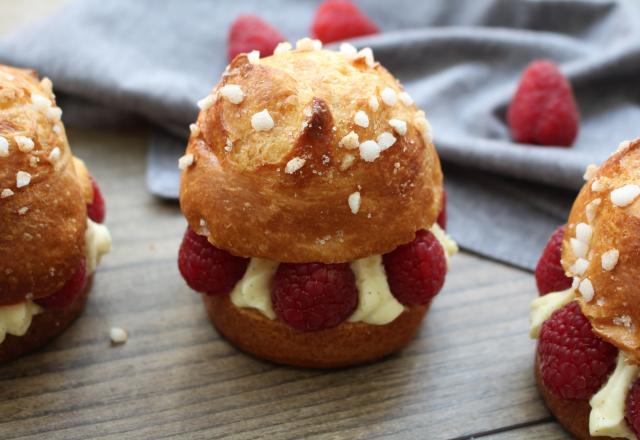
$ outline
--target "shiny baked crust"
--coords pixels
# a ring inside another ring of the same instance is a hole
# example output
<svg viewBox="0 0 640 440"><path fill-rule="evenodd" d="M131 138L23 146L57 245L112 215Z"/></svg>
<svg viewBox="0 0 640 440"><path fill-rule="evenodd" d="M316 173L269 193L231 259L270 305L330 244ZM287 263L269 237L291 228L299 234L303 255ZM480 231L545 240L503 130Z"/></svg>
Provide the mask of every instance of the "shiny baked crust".
<svg viewBox="0 0 640 440"><path fill-rule="evenodd" d="M5 339L0 345L0 364L11 361L43 346L66 330L80 314L83 310L87 301L91 286L93 277L90 276L84 291L76 300L73 304L62 310L46 309L40 314L34 316L31 324L26 334L22 336L6 335Z"/></svg>
<svg viewBox="0 0 640 440"><path fill-rule="evenodd" d="M346 262L376 254L383 254L413 239L416 231L430 227L440 211L442 196L442 175L439 160L431 139L428 122L414 104L400 102L388 107L381 98L380 92L387 87L399 92L403 89L396 79L377 63L371 66L362 58L352 60L338 52L322 50L306 51L296 50L264 58L254 65L244 53L235 58L212 93L215 100L211 106L201 111L186 151L194 156L194 162L182 173L180 197L182 210L192 229L204 235L216 246L239 256L264 258L281 262ZM360 141L375 140L383 132L393 133L398 141L371 163L361 159L358 148L348 149L339 144L350 131L357 133ZM270 131L256 131L251 124L252 115L268 109L275 125ZM237 105L219 95L220 87L239 84L245 99ZM407 121L407 133L399 136L388 123L391 118ZM351 213L348 196L357 191L361 193L361 205L357 214ZM354 116L359 109L367 113L370 125L366 129L354 123ZM287 163L294 158L305 158L304 166L291 173L285 172ZM375 95L380 107L374 112L368 103ZM347 155L354 156L353 164L344 170Z"/></svg>
<svg viewBox="0 0 640 440"><path fill-rule="evenodd" d="M589 434L589 422L591 407L588 400L571 400L563 399L555 395L547 388L542 379L538 357L536 356L534 367L537 386L547 407L562 426L578 440L614 440L613 438L601 436L594 437Z"/></svg>
<svg viewBox="0 0 640 440"><path fill-rule="evenodd" d="M640 363L640 197L626 207L619 207L612 203L610 194L614 190L628 184L640 184L640 139L633 142L623 144L619 151L612 155L587 182L579 193L570 214L563 244L563 267L569 272L577 258L570 244L570 238L576 236L576 226L580 223L589 223L593 230L589 253L590 264L580 279L587 278L593 283L594 295L592 301L586 301L578 294L580 304L583 312L590 320L596 333L626 353L630 359ZM619 253L618 262L612 270L604 270L601 263L601 256L606 252L616 248ZM595 209L593 219L590 223L586 213L587 205L597 198L601 199L600 205ZM592 186L596 179L600 184L602 189L595 192Z"/></svg>
<svg viewBox="0 0 640 440"><path fill-rule="evenodd" d="M82 183L77 174L63 126L58 117L49 117L32 103L32 95L39 95L50 100L55 108L55 98L51 89L51 82L45 78L40 82L33 71L0 66L0 135L9 141L9 153L7 157L0 156L0 191L9 190L15 194L0 199L0 223L2 230L0 237L0 305L22 301L25 297L38 298L46 296L60 289L73 273L84 255L84 236L87 222L86 205L87 199L86 182ZM31 152L19 151L15 136L26 136L34 141L35 146ZM27 185L17 189L16 177L19 170L31 174L31 182ZM57 147L60 152L59 158L50 155Z"/></svg>
<svg viewBox="0 0 640 440"><path fill-rule="evenodd" d="M236 307L230 300L229 295L215 296L202 295L210 320L220 333L241 350L253 355L276 363L313 368L335 368L356 365L371 362L391 354L404 348L416 334L429 306L414 306L404 312L388 325L373 325L361 322L354 323L346 322L330 329L311 332L296 331L281 321L269 319L256 310Z"/></svg>

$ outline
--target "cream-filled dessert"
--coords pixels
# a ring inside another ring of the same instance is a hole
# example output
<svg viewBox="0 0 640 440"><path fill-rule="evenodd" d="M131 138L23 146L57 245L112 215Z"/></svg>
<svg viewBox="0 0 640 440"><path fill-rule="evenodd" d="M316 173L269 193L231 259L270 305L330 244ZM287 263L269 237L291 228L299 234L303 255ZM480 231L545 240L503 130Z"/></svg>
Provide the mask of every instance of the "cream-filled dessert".
<svg viewBox="0 0 640 440"><path fill-rule="evenodd" d="M189 224L180 249L179 269L190 287L203 294L204 303L215 327L236 346L254 355L281 363L314 367L336 367L372 361L403 348L415 334L433 298L443 286L450 256L458 249L444 231L444 194L439 160L432 141L429 123L399 82L374 60L373 51L343 44L338 51L323 50L320 43L305 38L294 45L282 44L271 57L242 54L234 59L211 94L197 103L201 110L191 134L185 155L181 159L181 208Z"/></svg>
<svg viewBox="0 0 640 440"><path fill-rule="evenodd" d="M61 109L56 106L51 81L46 78L40 81L33 71L0 66L0 223L3 229L0 239L0 362L9 361L42 345L65 329L82 310L88 294L91 278L101 257L111 249L111 237L103 222L106 209L100 191L83 163L72 156L61 119Z"/></svg>
<svg viewBox="0 0 640 440"><path fill-rule="evenodd" d="M591 165L585 174L586 183L576 199L566 226L558 229L551 237L535 271L540 297L532 302L530 336L537 339L536 374L540 390L549 408L567 430L580 439L623 438L637 440L640 436L640 327L639 289L640 283L640 141L623 142L618 149L600 168Z"/></svg>

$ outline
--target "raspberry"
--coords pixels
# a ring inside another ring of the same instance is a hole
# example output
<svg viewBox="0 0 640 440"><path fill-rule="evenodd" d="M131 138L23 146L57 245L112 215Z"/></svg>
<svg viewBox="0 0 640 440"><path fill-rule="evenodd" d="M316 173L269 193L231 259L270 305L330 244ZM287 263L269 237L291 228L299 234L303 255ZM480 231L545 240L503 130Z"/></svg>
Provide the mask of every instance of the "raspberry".
<svg viewBox="0 0 640 440"><path fill-rule="evenodd" d="M383 259L388 282L393 294L399 302L407 306L428 304L441 289L444 283L447 267L447 263L443 247L431 232L422 230L417 232L416 237L412 242L400 246L390 253L384 255Z"/></svg>
<svg viewBox="0 0 640 440"><path fill-rule="evenodd" d="M625 405L625 419L629 428L633 431L636 436L640 438L640 379L637 379L632 385L627 394Z"/></svg>
<svg viewBox="0 0 640 440"><path fill-rule="evenodd" d="M358 292L355 282L355 277L348 264L328 264L316 263L294 264L283 263L279 265L274 281L271 297L274 310L278 318L297 330L302 331L316 331L336 326L348 318L354 311L358 303Z"/></svg>
<svg viewBox="0 0 640 440"><path fill-rule="evenodd" d="M579 117L571 86L567 80L555 65L549 61L540 60L532 62L523 73L517 90L508 110L508 121L513 138L516 142L560 146L571 146L575 139L578 131Z"/></svg>
<svg viewBox="0 0 640 440"><path fill-rule="evenodd" d="M228 41L228 57L229 61L233 60L239 53L247 53L256 50L260 51L261 58L272 55L274 50L278 43L285 41L285 39L280 32L268 23L257 16L253 15L240 15L232 24L229 32Z"/></svg>
<svg viewBox="0 0 640 440"><path fill-rule="evenodd" d="M442 206L441 210L437 218L437 223L443 230L446 229L447 219L447 195L446 191L443 191L443 195Z"/></svg>
<svg viewBox="0 0 640 440"><path fill-rule="evenodd" d="M314 18L312 26L312 32L316 38L327 44L333 42L346 39L378 33L379 29L369 18L360 11L356 5L347 0L325 0L319 7Z"/></svg>
<svg viewBox="0 0 640 440"><path fill-rule="evenodd" d="M71 305L85 289L87 280L86 261L83 257L80 264L72 276L59 291L49 296L35 300L38 304L47 309L63 309Z"/></svg>
<svg viewBox="0 0 640 440"><path fill-rule="evenodd" d="M541 375L545 386L563 399L582 400L588 399L601 388L608 376L614 369L618 350L612 345L596 336L593 331L590 321L584 316L579 307L578 303L574 301L555 311L547 321L542 325L538 349Z"/></svg>
<svg viewBox="0 0 640 440"><path fill-rule="evenodd" d="M95 180L91 176L91 181L93 192L93 202L87 205L87 211L89 218L93 221L97 223L103 223L106 213L104 201L100 190Z"/></svg>
<svg viewBox="0 0 640 440"><path fill-rule="evenodd" d="M217 248L210 243L206 237L198 235L187 227L179 252L178 264L180 272L187 283L193 290L211 295L220 295L229 293L245 272L250 259L234 256L223 250Z"/></svg>
<svg viewBox="0 0 640 440"><path fill-rule="evenodd" d="M536 266L535 275L537 287L540 295L544 295L548 293L565 290L569 288L572 283L572 279L566 276L560 261L561 257L562 244L565 228L565 226L559 226L551 236Z"/></svg>

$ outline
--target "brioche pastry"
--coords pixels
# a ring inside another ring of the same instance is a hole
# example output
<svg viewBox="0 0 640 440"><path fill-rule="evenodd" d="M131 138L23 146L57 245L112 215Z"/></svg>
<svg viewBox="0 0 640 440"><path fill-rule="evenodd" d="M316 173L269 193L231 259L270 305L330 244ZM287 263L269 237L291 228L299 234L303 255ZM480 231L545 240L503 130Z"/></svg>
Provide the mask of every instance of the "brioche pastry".
<svg viewBox="0 0 640 440"><path fill-rule="evenodd" d="M372 361L403 348L415 334L431 302L443 285L449 258L458 248L435 221L443 211L442 173L427 120L397 80L374 59L370 48L359 50L345 43L339 51L322 50L320 42L304 39L294 46L282 44L273 56L262 58L240 54L233 60L212 92L198 103L201 110L179 165L182 170L180 200L188 225L179 255L179 269L190 287L201 293L211 321L221 334L244 351L275 362L310 367L338 367Z"/></svg>
<svg viewBox="0 0 640 440"><path fill-rule="evenodd" d="M56 105L51 82L47 77L39 81L34 71L0 65L0 222L2 229L0 236L0 362L10 361L39 347L66 329L81 311L88 295L92 275L102 255L110 249L111 240L107 228L100 224L104 217L104 204L99 190L82 161L72 156L60 117L62 112Z"/></svg>
<svg viewBox="0 0 640 440"><path fill-rule="evenodd" d="M561 259L550 258L563 232L559 230L552 239L539 263L536 274L544 273L551 279L564 270L564 280L558 278L555 282L566 290L553 292L545 288L546 280L540 279L538 284L542 296L533 301L531 317L532 325L531 336L539 340L535 365L537 383L546 404L562 425L578 439L599 439L622 438L637 440L640 432L640 303L640 174L640 140L623 142L615 153L600 167L590 166L585 174L586 183L575 200L561 242Z"/></svg>

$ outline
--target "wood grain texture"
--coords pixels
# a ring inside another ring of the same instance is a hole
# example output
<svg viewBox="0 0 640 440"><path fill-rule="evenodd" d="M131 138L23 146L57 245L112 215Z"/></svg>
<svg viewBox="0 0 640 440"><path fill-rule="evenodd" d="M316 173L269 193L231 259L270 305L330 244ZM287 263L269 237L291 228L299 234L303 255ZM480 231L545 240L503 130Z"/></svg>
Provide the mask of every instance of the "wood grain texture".
<svg viewBox="0 0 640 440"><path fill-rule="evenodd" d="M107 202L107 224L112 232L115 247L98 271L86 311L69 330L41 351L0 368L0 439L152 439L169 438L202 439L230 438L239 439L363 439L386 438L427 439L559 439L568 437L549 415L536 391L531 362L535 344L528 339L528 304L536 294L532 275L464 253L455 257L445 288L437 298L416 340L400 354L373 365L330 372L280 367L242 355L218 336L209 323L201 301L181 280L176 265L177 248L186 224L176 204L159 201L146 192L144 181L146 132L110 133L69 130L70 142L75 153L85 160L101 185ZM4 2L14 20L39 16L32 1ZM118 325L129 330L130 339L124 346L109 346L109 327Z"/></svg>
<svg viewBox="0 0 640 440"><path fill-rule="evenodd" d="M484 440L510 440L533 439L556 440L560 440L569 438L567 433L557 423L547 420L534 423L530 425L519 427L520 428L474 437L477 438L481 438Z"/></svg>

